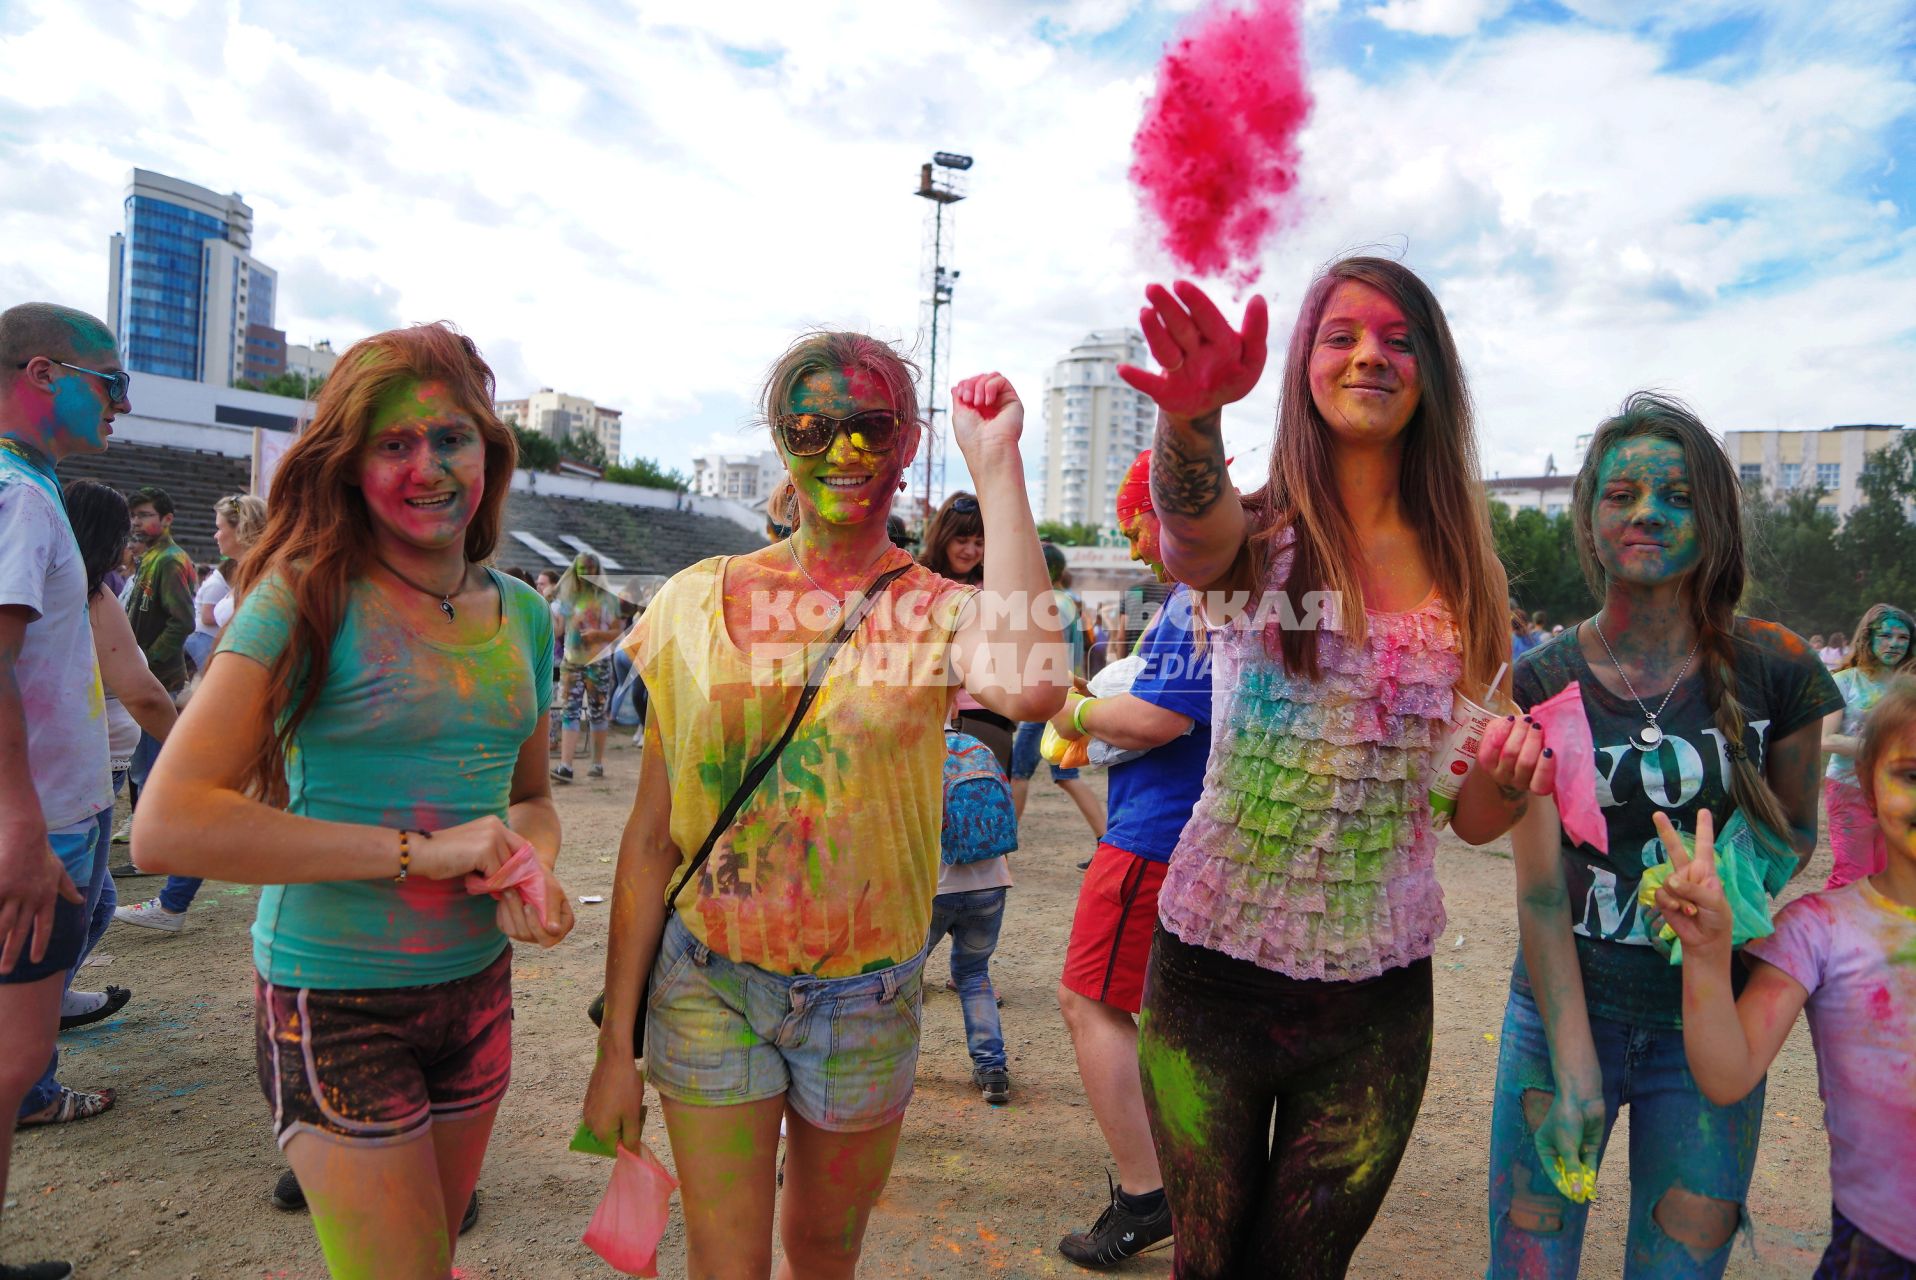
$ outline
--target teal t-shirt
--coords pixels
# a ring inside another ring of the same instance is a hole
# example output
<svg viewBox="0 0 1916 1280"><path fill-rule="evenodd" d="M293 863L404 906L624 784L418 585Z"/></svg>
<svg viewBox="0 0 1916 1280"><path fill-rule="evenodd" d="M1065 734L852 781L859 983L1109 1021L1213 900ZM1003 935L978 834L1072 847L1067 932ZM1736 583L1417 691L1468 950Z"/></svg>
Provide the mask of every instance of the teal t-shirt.
<svg viewBox="0 0 1916 1280"><path fill-rule="evenodd" d="M290 812L312 818L432 832L489 815L506 818L512 777L522 744L543 722L551 702L553 638L547 604L534 588L489 569L502 601L502 625L491 638L474 646L438 643L389 610L378 591L363 580L354 582L343 623L334 643L320 696L291 745L286 766ZM274 984L327 989L389 988L450 982L477 973L497 958L508 942L496 924L492 897L467 895L460 879L432 880L416 876L400 884L389 879L303 883L265 888L252 931L256 969ZM286 643L292 623L291 598L276 577L249 591L217 645L270 666Z"/></svg>

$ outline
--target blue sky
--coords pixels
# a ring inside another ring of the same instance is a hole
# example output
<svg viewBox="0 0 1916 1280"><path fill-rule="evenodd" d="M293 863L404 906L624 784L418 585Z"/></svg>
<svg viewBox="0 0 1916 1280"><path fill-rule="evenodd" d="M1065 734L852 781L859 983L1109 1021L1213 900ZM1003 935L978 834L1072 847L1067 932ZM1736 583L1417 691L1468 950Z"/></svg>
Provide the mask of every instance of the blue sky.
<svg viewBox="0 0 1916 1280"><path fill-rule="evenodd" d="M1047 367L1089 330L1132 323L1144 283L1171 274L1126 180L1129 147L1159 54L1194 6L1114 0L732 0L720 5L392 3L375 10L276 1L154 0L103 6L12 0L0 52L0 296L104 307L107 235L118 228L125 171L137 165L245 195L256 211L256 253L281 271L280 320L292 339L347 341L389 324L449 317L473 335L495 364L504 396L549 384L625 410L627 449L684 469L701 449L756 447L750 402L765 367L798 330L816 323L862 327L911 345L919 338L924 203L910 198L918 165L938 148L979 158L955 227L954 373L1000 368L1035 402ZM1302 139L1302 217L1266 251L1261 282L1282 327L1315 268L1350 246L1389 245L1434 284L1465 355L1490 473L1534 472L1639 385L1683 393L1717 429L1916 420L1916 39L1906 0L1791 3L1736 0L1303 0L1315 109ZM1233 448L1255 468L1273 421L1273 377L1226 421Z"/></svg>

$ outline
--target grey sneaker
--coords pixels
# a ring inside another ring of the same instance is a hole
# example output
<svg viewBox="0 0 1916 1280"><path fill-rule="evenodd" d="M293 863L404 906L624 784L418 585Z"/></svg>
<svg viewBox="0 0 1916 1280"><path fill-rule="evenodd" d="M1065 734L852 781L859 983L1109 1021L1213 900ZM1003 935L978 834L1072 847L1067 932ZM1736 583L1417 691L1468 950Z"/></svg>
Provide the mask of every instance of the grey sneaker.
<svg viewBox="0 0 1916 1280"><path fill-rule="evenodd" d="M1058 1248L1065 1257L1079 1266L1091 1269L1105 1269L1139 1253L1162 1246L1172 1238L1173 1230L1168 1201L1160 1191L1156 1210L1145 1216L1138 1215L1125 1205L1114 1182L1107 1173L1111 1200L1089 1231L1071 1233L1061 1239Z"/></svg>
<svg viewBox="0 0 1916 1280"><path fill-rule="evenodd" d="M606 776L603 764L596 763L589 768L587 776L591 779L602 779Z"/></svg>
<svg viewBox="0 0 1916 1280"><path fill-rule="evenodd" d="M173 913L163 908L158 898L153 898L132 906L117 907L113 915L117 921L166 932L177 933L183 930L187 912Z"/></svg>
<svg viewBox="0 0 1916 1280"><path fill-rule="evenodd" d="M974 1068L973 1079L983 1098L988 1104L1001 1105L1009 1101L1010 1085L1008 1070L1002 1067L993 1068Z"/></svg>

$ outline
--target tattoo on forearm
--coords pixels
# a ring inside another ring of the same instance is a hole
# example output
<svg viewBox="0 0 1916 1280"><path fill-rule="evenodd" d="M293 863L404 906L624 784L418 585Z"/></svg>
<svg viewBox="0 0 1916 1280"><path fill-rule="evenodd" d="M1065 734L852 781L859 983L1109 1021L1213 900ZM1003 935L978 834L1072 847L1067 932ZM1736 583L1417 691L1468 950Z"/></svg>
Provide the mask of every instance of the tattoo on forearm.
<svg viewBox="0 0 1916 1280"><path fill-rule="evenodd" d="M1499 784L1497 789L1503 801L1514 809L1514 819L1520 822L1527 813L1529 795L1525 789Z"/></svg>
<svg viewBox="0 0 1916 1280"><path fill-rule="evenodd" d="M1193 420L1189 428L1175 428L1166 415L1160 413L1154 444L1150 481L1153 504L1160 515L1202 517L1216 504L1228 486L1219 413L1214 412Z"/></svg>

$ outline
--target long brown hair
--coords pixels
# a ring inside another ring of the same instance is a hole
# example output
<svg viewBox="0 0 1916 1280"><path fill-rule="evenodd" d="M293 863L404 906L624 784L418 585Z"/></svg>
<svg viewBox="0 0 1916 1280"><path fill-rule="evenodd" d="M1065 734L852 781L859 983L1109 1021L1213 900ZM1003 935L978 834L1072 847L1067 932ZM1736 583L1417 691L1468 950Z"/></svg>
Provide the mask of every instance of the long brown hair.
<svg viewBox="0 0 1916 1280"><path fill-rule="evenodd" d="M271 665L265 711L268 728L245 781L247 790L274 805L286 804L285 757L297 731L316 703L329 668L331 649L345 617L352 581L365 573L373 555L373 526L358 479L366 436L379 403L389 391L410 380L441 382L476 425L485 447L485 490L465 534L465 556L472 563L486 561L497 544L516 456L515 438L493 412L494 377L473 342L445 322L391 330L363 339L344 352L320 393L313 420L288 449L273 477L265 528L240 567L234 589L239 596L273 576L289 591L294 616L288 643Z"/></svg>
<svg viewBox="0 0 1916 1280"><path fill-rule="evenodd" d="M949 543L960 538L983 536L983 522L976 496L968 492L960 491L950 495L927 524L919 560L925 567L942 576L975 584L982 581L982 561L967 575L961 579L951 566L948 550Z"/></svg>
<svg viewBox="0 0 1916 1280"><path fill-rule="evenodd" d="M1909 667L1916 658L1916 619L1907 611L1886 603L1876 603L1867 610L1857 624L1850 643L1849 654L1839 666L1839 670L1855 668L1874 678L1880 678L1887 673ZM1876 660L1871 642L1873 628L1884 619L1900 620L1911 633L1912 645L1896 668L1886 668Z"/></svg>
<svg viewBox="0 0 1916 1280"><path fill-rule="evenodd" d="M1735 611L1747 583L1747 563L1741 511L1742 485L1721 445L1687 405L1672 396L1639 390L1626 398L1618 413L1598 426L1574 483L1572 512L1578 556L1589 588L1598 601L1606 597L1608 578L1596 554L1593 509L1598 496L1601 462L1611 449L1626 441L1644 436L1676 443L1683 452L1700 555L1697 565L1683 580L1680 595L1695 621L1707 699L1730 758L1732 796L1754 829L1774 841L1792 828L1782 803L1743 746L1749 714L1739 699L1734 634Z"/></svg>
<svg viewBox="0 0 1916 1280"><path fill-rule="evenodd" d="M1405 316L1420 383L1418 407L1404 430L1399 487L1404 514L1415 529L1437 586L1461 629L1465 677L1481 689L1508 658L1510 623L1506 574L1496 552L1481 477L1471 404L1460 358L1440 305L1425 283L1401 263L1358 255L1337 261L1313 282L1303 300L1287 350L1268 485L1245 501L1256 532L1250 542L1255 580L1263 584L1288 532L1294 555L1284 590L1295 599L1310 591L1328 590L1340 597L1342 633L1358 645L1368 634L1356 533L1340 502L1331 433L1312 397L1308 369L1318 327L1333 290L1345 280L1365 284L1389 296ZM1275 631L1285 669L1318 678L1317 634L1296 628Z"/></svg>

